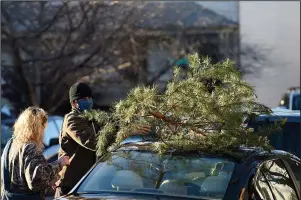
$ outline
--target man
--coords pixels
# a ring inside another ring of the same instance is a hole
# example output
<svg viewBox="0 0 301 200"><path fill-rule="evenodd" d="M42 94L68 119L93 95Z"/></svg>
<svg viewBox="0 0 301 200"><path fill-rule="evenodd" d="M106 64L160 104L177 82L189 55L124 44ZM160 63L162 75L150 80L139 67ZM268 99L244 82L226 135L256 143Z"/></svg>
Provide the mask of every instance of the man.
<svg viewBox="0 0 301 200"><path fill-rule="evenodd" d="M96 160L96 132L99 130L95 130L93 123L86 120L79 115L83 112L92 109L93 105L92 92L89 86L83 83L76 83L71 86L69 93L69 97L72 108L72 111L65 116L61 132L59 139L60 147L59 154L59 158L66 155L70 157L70 165L63 168L61 172L61 176L60 180L56 184L57 186L55 196L56 198L66 194L70 191L85 174L92 166ZM143 127L138 134L146 134L150 132L150 129ZM112 139L111 143L113 143L115 139Z"/></svg>

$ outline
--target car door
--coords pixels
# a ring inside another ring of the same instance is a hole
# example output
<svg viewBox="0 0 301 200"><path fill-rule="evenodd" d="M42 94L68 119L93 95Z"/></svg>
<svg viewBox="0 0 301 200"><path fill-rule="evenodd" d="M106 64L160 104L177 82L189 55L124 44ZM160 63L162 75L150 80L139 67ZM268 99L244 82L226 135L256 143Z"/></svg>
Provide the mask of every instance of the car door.
<svg viewBox="0 0 301 200"><path fill-rule="evenodd" d="M268 200L299 200L300 198L295 179L295 177L292 173L292 171L285 161L278 159L272 159L264 161L260 166L257 171L254 181L254 185L256 192L261 199Z"/></svg>
<svg viewBox="0 0 301 200"><path fill-rule="evenodd" d="M294 181L299 194L299 198L300 196L300 192L301 194L300 187L301 176L300 165L300 160L293 158L288 158L284 160L287 167L290 171L292 175Z"/></svg>

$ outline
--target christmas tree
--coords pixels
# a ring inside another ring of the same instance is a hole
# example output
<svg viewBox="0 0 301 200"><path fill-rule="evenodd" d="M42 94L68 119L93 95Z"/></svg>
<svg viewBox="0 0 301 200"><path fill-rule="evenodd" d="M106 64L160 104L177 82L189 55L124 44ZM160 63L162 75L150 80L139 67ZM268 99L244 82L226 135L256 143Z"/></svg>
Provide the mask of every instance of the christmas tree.
<svg viewBox="0 0 301 200"><path fill-rule="evenodd" d="M153 127L155 135L154 135L156 142L153 143L153 150L161 154L168 149L175 149L178 151L201 151L217 153L226 153L233 152L236 147L244 145L247 146L255 146L267 149L271 149L267 136L267 131L263 131L262 134L255 134L242 126L243 120L251 114L271 114L270 108L256 102L256 97L254 88L247 83L242 77L238 70L236 70L232 61L228 60L213 65L208 57L199 57L197 54L189 56L189 70L183 71L179 68L175 66L172 80L168 82L166 90L163 94L158 92L158 88L155 86L149 87L139 86L131 90L126 98L116 103L110 113L94 110L84 115L89 119L94 121L103 127L99 133L97 146L98 150L98 155L105 153L109 147L117 147L124 138L131 135L132 130L137 130L140 126L145 124ZM116 134L116 142L112 145L108 143L108 138L112 137Z"/></svg>

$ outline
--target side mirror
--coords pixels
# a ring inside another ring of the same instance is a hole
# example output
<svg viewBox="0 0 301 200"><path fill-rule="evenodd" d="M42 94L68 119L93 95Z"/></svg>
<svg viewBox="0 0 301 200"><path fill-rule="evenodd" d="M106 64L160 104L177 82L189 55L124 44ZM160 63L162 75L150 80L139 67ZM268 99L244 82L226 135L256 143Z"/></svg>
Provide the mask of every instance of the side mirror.
<svg viewBox="0 0 301 200"><path fill-rule="evenodd" d="M49 146L51 146L59 144L59 139L57 138L52 138L51 140L50 138Z"/></svg>

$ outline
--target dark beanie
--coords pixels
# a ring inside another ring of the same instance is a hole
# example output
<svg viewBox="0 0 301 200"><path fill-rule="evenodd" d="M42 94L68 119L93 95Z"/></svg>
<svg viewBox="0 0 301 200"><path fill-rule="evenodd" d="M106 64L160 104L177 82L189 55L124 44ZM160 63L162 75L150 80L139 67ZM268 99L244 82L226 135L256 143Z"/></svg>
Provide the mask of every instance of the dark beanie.
<svg viewBox="0 0 301 200"><path fill-rule="evenodd" d="M88 85L84 83L79 82L72 85L69 91L69 98L70 102L81 99L87 97L92 97L92 93L91 89Z"/></svg>

